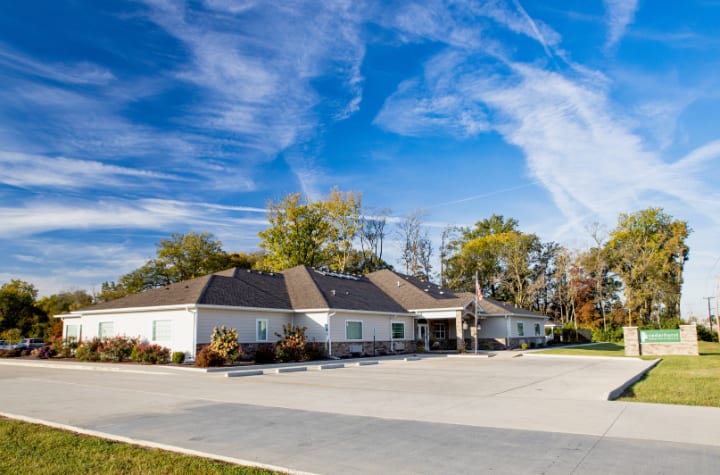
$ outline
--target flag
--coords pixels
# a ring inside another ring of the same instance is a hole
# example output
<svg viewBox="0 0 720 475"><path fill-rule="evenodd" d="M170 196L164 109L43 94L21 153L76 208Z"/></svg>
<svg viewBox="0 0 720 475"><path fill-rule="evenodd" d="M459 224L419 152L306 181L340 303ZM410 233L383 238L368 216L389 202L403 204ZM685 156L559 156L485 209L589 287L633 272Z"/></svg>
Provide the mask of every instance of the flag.
<svg viewBox="0 0 720 475"><path fill-rule="evenodd" d="M475 281L476 293L476 297L478 301L482 300L483 298L483 294L479 284L479 282L476 275Z"/></svg>

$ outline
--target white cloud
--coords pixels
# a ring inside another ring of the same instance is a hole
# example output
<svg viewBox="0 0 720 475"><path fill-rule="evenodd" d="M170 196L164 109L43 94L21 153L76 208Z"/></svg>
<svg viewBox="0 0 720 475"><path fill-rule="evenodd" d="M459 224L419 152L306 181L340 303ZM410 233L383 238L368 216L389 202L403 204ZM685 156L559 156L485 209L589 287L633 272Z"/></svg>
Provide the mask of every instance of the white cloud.
<svg viewBox="0 0 720 475"><path fill-rule="evenodd" d="M396 92L388 98L374 121L375 124L396 133L411 136L442 135L450 133L458 137L473 136L490 129L482 105L459 94L454 79L463 73L463 56L453 52L447 52L434 57L425 65L423 78L408 79L400 84Z"/></svg>
<svg viewBox="0 0 720 475"><path fill-rule="evenodd" d="M0 233L0 239L14 239L20 236L27 236L40 233L61 230L134 229L167 231L173 229L192 227L212 231L213 227L240 226L264 226L268 223L265 219L245 217L226 212L237 210L215 209L204 204L158 199L146 199L133 202L119 201L84 202L64 203L32 202L20 206L10 207L0 207L0 219L3 223ZM257 213L256 209L250 208L250 213Z"/></svg>
<svg viewBox="0 0 720 475"><path fill-rule="evenodd" d="M23 74L35 76L67 84L82 85L104 85L114 80L114 75L106 69L98 65L88 62L81 62L66 64L54 64L36 61L13 50L4 45L0 44L0 65L7 70L13 70Z"/></svg>
<svg viewBox="0 0 720 475"><path fill-rule="evenodd" d="M241 140L272 158L280 151L313 139L319 120L315 108L320 106L320 98L311 83L317 79L337 81L345 92L345 97L322 104L334 108L333 117L340 121L358 110L361 101L363 80L360 70L365 51L360 29L362 5L355 2L334 2L325 4L314 2L282 3L278 4L245 2L205 1L205 7L212 9L209 13L193 10L191 15L181 4L149 0L149 18L184 43L191 52L192 61L177 72L177 77L195 84L204 95L203 104L191 112L193 126L237 134ZM295 171L300 181L305 180L305 170L300 168Z"/></svg>
<svg viewBox="0 0 720 475"><path fill-rule="evenodd" d="M83 160L61 157L50 157L4 151L0 150L0 182L19 187L48 187L85 188L129 186L140 185L147 186L147 182L153 180L175 180L179 178L167 174L106 164L97 161Z"/></svg>
<svg viewBox="0 0 720 475"><path fill-rule="evenodd" d="M636 11L638 7L638 0L604 0L605 7L608 26L608 37L605 46L607 51L618 44L625 33L628 26L633 22Z"/></svg>

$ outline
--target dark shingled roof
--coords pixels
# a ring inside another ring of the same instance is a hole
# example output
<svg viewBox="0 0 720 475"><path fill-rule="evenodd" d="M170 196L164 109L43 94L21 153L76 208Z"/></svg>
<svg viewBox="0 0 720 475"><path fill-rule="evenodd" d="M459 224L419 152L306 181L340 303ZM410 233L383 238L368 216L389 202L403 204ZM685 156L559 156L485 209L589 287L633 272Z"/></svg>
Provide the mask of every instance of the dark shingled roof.
<svg viewBox="0 0 720 475"><path fill-rule="evenodd" d="M490 315L510 315L536 317L544 317L543 315L527 310L516 307L503 302L500 302L486 297L479 301L479 315L482 316L483 314Z"/></svg>
<svg viewBox="0 0 720 475"><path fill-rule="evenodd" d="M80 310L87 311L179 305L210 305L291 310L314 309L328 309L369 311L391 313L407 313L411 310L451 308L466 308L474 299L474 295L466 292L459 292L389 270L380 270L365 276L355 276L323 271L304 266L298 266L278 273L253 271L235 268L102 303ZM481 315L515 315L540 316L532 312L490 299L484 298L479 305Z"/></svg>
<svg viewBox="0 0 720 475"><path fill-rule="evenodd" d="M341 274L322 271L310 268L304 268L327 303L329 308L352 310L403 313L407 313L407 310L371 282L367 277Z"/></svg>
<svg viewBox="0 0 720 475"><path fill-rule="evenodd" d="M448 288L444 287L386 269L368 274L367 278L384 292L401 304L404 308L416 310L423 309L460 308L467 306L473 299L473 295L462 292L456 292Z"/></svg>

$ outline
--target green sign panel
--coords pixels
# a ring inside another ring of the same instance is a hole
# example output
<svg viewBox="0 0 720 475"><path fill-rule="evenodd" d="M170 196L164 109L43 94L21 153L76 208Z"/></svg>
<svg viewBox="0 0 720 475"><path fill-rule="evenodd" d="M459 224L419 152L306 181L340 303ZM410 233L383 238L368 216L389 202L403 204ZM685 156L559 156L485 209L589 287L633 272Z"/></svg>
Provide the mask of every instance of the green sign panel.
<svg viewBox="0 0 720 475"><path fill-rule="evenodd" d="M640 330L640 343L681 343L681 337L679 328L674 330Z"/></svg>

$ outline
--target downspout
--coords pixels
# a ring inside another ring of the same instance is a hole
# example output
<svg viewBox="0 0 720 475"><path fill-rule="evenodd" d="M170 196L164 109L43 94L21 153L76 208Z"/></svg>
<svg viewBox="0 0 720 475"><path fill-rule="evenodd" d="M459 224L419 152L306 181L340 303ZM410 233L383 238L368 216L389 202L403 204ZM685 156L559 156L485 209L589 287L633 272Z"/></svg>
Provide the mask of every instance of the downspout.
<svg viewBox="0 0 720 475"><path fill-rule="evenodd" d="M336 312L329 312L327 316L327 331L326 340L328 344L328 356L332 357L332 347L331 332L330 321L330 317L335 316Z"/></svg>
<svg viewBox="0 0 720 475"><path fill-rule="evenodd" d="M504 317L506 321L506 350L510 349L510 322L509 317L510 316L506 315Z"/></svg>
<svg viewBox="0 0 720 475"><path fill-rule="evenodd" d="M397 318L397 316L395 315L389 317L389 332L391 347L391 352L394 352L394 343L392 331L392 324L393 318Z"/></svg>
<svg viewBox="0 0 720 475"><path fill-rule="evenodd" d="M187 306L186 311L192 314L193 320L192 344L191 353L191 360L195 360L196 356L197 340L197 309L191 310L189 306Z"/></svg>

